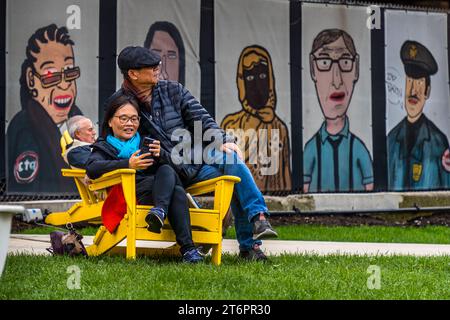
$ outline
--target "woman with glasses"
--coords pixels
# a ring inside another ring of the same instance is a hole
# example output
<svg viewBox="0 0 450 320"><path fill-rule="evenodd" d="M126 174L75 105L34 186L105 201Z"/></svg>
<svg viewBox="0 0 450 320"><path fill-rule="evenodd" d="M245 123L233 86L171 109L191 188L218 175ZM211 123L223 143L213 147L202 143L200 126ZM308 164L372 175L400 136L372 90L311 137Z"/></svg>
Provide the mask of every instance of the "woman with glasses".
<svg viewBox="0 0 450 320"><path fill-rule="evenodd" d="M202 256L194 245L191 232L188 202L185 191L179 178L175 171L170 165L170 154L160 147L160 141L154 140L148 147L148 153L141 153L143 137L137 132L140 120L138 103L136 99L127 95L119 95L108 104L102 128L102 136L94 143L92 153L87 162L86 170L89 177L95 179L108 172L118 169L128 168L136 170L136 195L138 204L153 204L146 218L149 232L160 233L166 216L175 233L184 262L195 263L203 260Z"/></svg>

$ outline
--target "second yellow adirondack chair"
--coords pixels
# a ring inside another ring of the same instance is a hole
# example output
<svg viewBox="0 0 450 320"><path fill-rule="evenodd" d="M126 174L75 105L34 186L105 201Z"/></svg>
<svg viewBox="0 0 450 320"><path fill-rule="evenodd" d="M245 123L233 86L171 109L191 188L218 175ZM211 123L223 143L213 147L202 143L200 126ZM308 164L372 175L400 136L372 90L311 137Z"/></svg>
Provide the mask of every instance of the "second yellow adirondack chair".
<svg viewBox="0 0 450 320"><path fill-rule="evenodd" d="M77 169L62 169L62 175L66 177L73 178L77 187L78 192L81 198L81 201L74 204L69 210L62 212L56 212L47 216L45 222L48 224L59 226L64 225L69 222L71 223L88 222L96 224L101 223L101 209L105 195L98 192L93 192L88 189L86 183L86 174L85 170ZM73 142L67 130L61 136L60 142L63 158L68 146Z"/></svg>

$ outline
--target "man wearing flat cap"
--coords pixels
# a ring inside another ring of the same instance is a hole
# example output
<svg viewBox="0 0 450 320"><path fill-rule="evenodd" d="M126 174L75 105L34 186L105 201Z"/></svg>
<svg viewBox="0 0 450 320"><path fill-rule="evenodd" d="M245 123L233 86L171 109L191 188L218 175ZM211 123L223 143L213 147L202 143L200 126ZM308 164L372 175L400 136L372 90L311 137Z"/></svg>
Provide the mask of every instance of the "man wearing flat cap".
<svg viewBox="0 0 450 320"><path fill-rule="evenodd" d="M161 59L157 53L145 47L125 47L118 56L118 65L124 77L122 87L106 102L106 106L118 95L126 94L135 96L139 102L141 122L138 130L142 136L150 136L160 142L161 150L171 153L173 162L180 143L178 134L182 131L190 135L192 143L189 152L194 155L189 159L197 159L198 154L193 153L201 150L200 157L204 162L172 163L185 186L224 175L233 175L241 178L241 182L235 185L231 206L235 221L236 233L240 248L240 257L249 260L266 260L267 258L260 248L262 238L276 237L277 233L272 228L268 220L269 213L263 197L246 165L242 159L242 153L232 137L226 134L191 93L180 83L173 81L159 79ZM194 128L202 130L202 134L206 132L213 133L214 138L218 140L218 148L206 152L210 158L204 160L203 153L206 144L199 140L199 146L195 145L198 139L194 139Z"/></svg>
<svg viewBox="0 0 450 320"><path fill-rule="evenodd" d="M432 54L425 46L418 42L408 40L402 46L400 52L401 59L403 63L406 76L404 104L407 116L388 133L388 143L389 189L394 191L407 190L424 190L449 188L450 184L449 174L442 165L442 156L449 146L447 137L432 121L427 118L423 112L425 105L431 94L431 76L437 73L438 66Z"/></svg>

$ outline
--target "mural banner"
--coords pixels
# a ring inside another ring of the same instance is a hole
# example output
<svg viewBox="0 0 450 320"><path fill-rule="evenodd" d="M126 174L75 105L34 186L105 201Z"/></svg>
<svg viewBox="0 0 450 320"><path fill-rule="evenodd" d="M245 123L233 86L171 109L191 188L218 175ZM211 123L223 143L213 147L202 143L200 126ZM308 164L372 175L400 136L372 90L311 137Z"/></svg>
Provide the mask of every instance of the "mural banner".
<svg viewBox="0 0 450 320"><path fill-rule="evenodd" d="M162 60L161 71L161 78L181 82L196 97L200 98L200 68L199 64L200 58L200 0L118 0L117 52L119 53L125 46L136 45L147 47L155 51L160 55ZM123 79L119 69L117 72L117 86L120 87Z"/></svg>
<svg viewBox="0 0 450 320"><path fill-rule="evenodd" d="M245 153L245 160L257 184L261 191L291 191L290 136L290 86L289 63L289 0L260 1L256 0L222 0L215 2L215 32L216 82L216 120L222 127L235 135L241 148Z"/></svg>
<svg viewBox="0 0 450 320"><path fill-rule="evenodd" d="M449 156L449 144L448 139L450 132L449 120L450 120L447 28L447 15L438 13L426 13L422 12L386 10L385 22L386 60L386 115L388 174L388 188L394 191L417 190L446 189L450 188L450 167L444 163Z"/></svg>
<svg viewBox="0 0 450 320"><path fill-rule="evenodd" d="M6 107L7 132L6 141L7 193L72 193L76 191L74 183L61 175L61 168L68 167L61 155L60 139L63 132L67 129L68 119L77 115L83 115L97 122L98 114L98 31L99 1L85 0L8 0L7 5L7 37L6 78L7 82ZM91 131L96 129L91 126Z"/></svg>
<svg viewBox="0 0 450 320"><path fill-rule="evenodd" d="M302 9L302 76L304 157L303 161L304 175L304 192L334 192L369 191L373 189L372 144L371 95L371 54L370 29L366 27L367 15L365 7L355 7L309 4L303 4Z"/></svg>

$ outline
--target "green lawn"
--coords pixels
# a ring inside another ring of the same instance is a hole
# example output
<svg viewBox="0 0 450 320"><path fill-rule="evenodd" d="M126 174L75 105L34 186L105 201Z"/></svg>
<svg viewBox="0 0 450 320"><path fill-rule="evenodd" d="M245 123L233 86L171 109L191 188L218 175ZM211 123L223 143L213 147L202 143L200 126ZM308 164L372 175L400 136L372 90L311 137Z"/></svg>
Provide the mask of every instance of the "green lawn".
<svg viewBox="0 0 450 320"><path fill-rule="evenodd" d="M411 227L375 226L353 226L349 227L341 226L300 225L291 225L287 226L276 226L275 229L278 232L280 240L326 241L364 242L408 243L425 243L450 244L450 228L442 226ZM234 228L227 229L227 237L234 238L235 234Z"/></svg>
<svg viewBox="0 0 450 320"><path fill-rule="evenodd" d="M341 226L300 225L275 226L275 228L279 234L279 240L329 241L366 242L408 243L425 243L450 244L450 228L442 226L410 227L358 226L345 227ZM49 227L41 227L26 230L22 233L29 234L49 234L53 229ZM89 227L79 230L84 235L95 235L97 227ZM235 238L235 231L233 226L227 230L226 238Z"/></svg>
<svg viewBox="0 0 450 320"><path fill-rule="evenodd" d="M225 299L423 299L450 299L450 257L430 257L426 258L406 257L304 256L286 255L272 258L270 263L243 262L233 255L224 255L222 265L218 267L208 262L197 265L184 265L175 258L139 258L135 261L130 261L118 256L85 259L81 257L76 258L43 256L9 255L0 284L0 299L175 299ZM380 289L369 289L368 283L373 275L367 271L372 264L380 268ZM80 289L69 289L67 283L71 284L75 277L72 268L80 269Z"/></svg>

